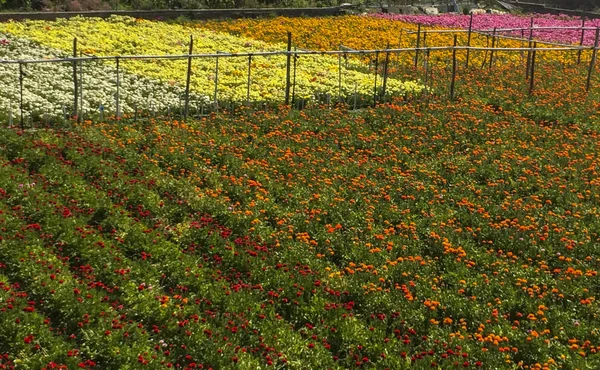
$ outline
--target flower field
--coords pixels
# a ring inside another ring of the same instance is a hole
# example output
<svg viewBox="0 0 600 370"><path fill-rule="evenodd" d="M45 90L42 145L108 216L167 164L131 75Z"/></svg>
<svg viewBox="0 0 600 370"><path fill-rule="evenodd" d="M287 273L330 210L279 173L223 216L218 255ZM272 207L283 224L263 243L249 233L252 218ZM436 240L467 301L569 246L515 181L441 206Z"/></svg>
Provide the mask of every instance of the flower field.
<svg viewBox="0 0 600 370"><path fill-rule="evenodd" d="M281 41L281 35L288 31L294 32L294 39L299 47L316 50L337 50L340 44L355 49L385 49L388 44L393 48L414 48L417 44L417 24L422 23L422 32L441 30L452 28L468 28L469 17L456 16L452 17L417 16L416 17L385 15L371 16L349 16L330 18L293 18L279 17L271 19L242 19L226 21L211 20L199 23L204 27L269 42ZM501 16L475 15L474 20L475 29L489 29L495 27L516 27L514 18L521 20L518 27L529 27L529 24L523 25L529 18ZM454 33L431 33L421 40L420 46L452 46ZM571 51L565 52L549 51L539 54L540 59L570 63L576 60L577 54ZM472 35L471 46L478 47L491 47L491 37L476 33ZM431 52L431 59L437 64L446 65L450 63L451 52L447 51ZM495 47L515 48L526 47L527 43L518 40L498 39ZM497 57L505 62L520 62L523 57L519 52L497 52ZM405 65L411 65L415 53L405 52L391 57L401 61ZM471 59L475 65L480 65L489 55L480 51L471 53ZM457 45L467 45L467 33L457 33ZM588 44L592 43L595 32L587 30L586 35ZM566 41L561 39L539 37L540 40L553 41ZM464 62L465 52L458 54L458 61ZM540 21L547 18L535 18L536 25L545 24ZM588 60L591 54L585 50L584 54ZM541 43L538 47L550 47ZM494 26L490 23L490 19L495 20ZM533 34L538 37L539 31Z"/></svg>
<svg viewBox="0 0 600 370"><path fill-rule="evenodd" d="M73 37L77 37L85 53L98 56L127 55L179 55L188 53L190 34L196 39L194 53L201 54L271 51L285 51L285 33L281 35L280 43L269 43L247 39L196 27L147 21L115 16L107 20L79 18L54 22L31 21L22 23L12 22L0 25L0 31L14 36L31 40L58 52L68 53L72 49ZM218 100L238 103L271 101L280 102L284 97L286 74L286 56L256 56L251 61L251 85L249 95L247 89L247 58L220 58L218 76L214 58L198 58L194 60L191 79L191 90L204 100L214 98L215 80L218 79ZM320 94L328 94L336 99L340 95L348 99L355 95L371 97L375 76L359 70L362 66L343 65L341 87L338 81L338 57L308 55L298 58L295 82L295 93L298 98L313 100ZM185 86L187 59L173 60L123 60L121 67L128 73L159 81L166 85ZM392 95L402 96L420 92L423 87L414 82L389 79L386 90ZM105 83L114 86L114 71L109 71L110 66L103 66L107 77ZM137 86L129 85L129 90L138 91ZM166 41L163 35L170 35Z"/></svg>
<svg viewBox="0 0 600 370"><path fill-rule="evenodd" d="M0 138L0 369L267 369L437 369L460 368L503 369L594 369L600 367L600 253L600 166L600 74L593 70L590 92L585 91L587 64L575 65L572 59L553 59L550 51L536 64L536 85L532 93L519 62L498 61L494 68L462 67L458 70L456 99L446 98L451 70L442 58L427 78L428 94L357 110L329 104L301 110L284 106L208 114L185 122L143 111L134 117L131 107L152 100L180 100L184 75L167 74L185 68L184 61L157 62L123 61L124 96L128 108L119 120L90 119L56 128L36 120L36 131L2 127ZM186 53L185 34L240 49L282 48L274 39L291 28L306 31L301 48L329 50L327 33L337 28L345 46L372 49L381 34L394 38L397 21L368 17L343 17L330 19L276 19L164 24L124 19L0 24L7 35L3 60L67 54L75 28L88 54ZM84 90L84 108L111 97L110 81ZM394 75L399 85L421 79L425 70L398 65ZM28 99L40 108L61 102L47 100L41 85L27 85ZM268 93L268 66L256 64L255 91ZM68 79L71 65L44 71L41 65L27 65L29 73L60 73ZM68 102L70 89L45 76L48 85ZM98 62L93 76L114 75L114 64ZM349 62L356 77L369 74L358 57ZM194 100L211 99L199 80L194 83ZM235 96L237 89L232 75L222 88ZM195 62L195 78L211 70ZM224 61L224 76L235 71L233 62ZM159 33L176 32L172 38L158 43ZM363 37L351 39L351 28L358 27ZM311 57L302 56L308 76ZM337 58L314 59L331 63L337 67ZM115 35L101 43L103 31Z"/></svg>
<svg viewBox="0 0 600 370"><path fill-rule="evenodd" d="M429 16L415 15L392 15L378 14L377 17L430 26L438 26L449 28L468 29L470 20L470 16L450 15ZM473 15L473 29L478 30L491 30L495 28L501 29L514 28L529 28L531 25L531 17L527 16L487 14ZM533 38L539 40L569 44L579 44L581 40L582 31L571 29L548 29L532 31ZM565 16L543 15L534 16L534 27L581 27L583 21L577 18ZM595 34L594 30L587 29L583 31L583 44L592 46L594 44ZM585 21L585 27L600 27L600 19L590 19ZM521 31L502 32L505 34L521 37ZM527 38L530 35L527 29L524 34Z"/></svg>
<svg viewBox="0 0 600 370"><path fill-rule="evenodd" d="M73 98L72 65L68 63L41 63L27 65L24 69L24 94L25 116L29 118L47 116L54 117L64 116L63 108L71 107ZM184 88L148 78L127 73L121 73L120 108L121 112L132 112L135 106L146 109L165 110L170 106L180 106ZM96 113L101 105L109 112L116 112L115 86L116 76L114 68L95 62L83 66L84 78L82 82L83 108L85 114ZM8 36L0 38L0 59L9 60L27 60L59 58L63 55L52 48L41 47L26 39ZM19 76L17 64L0 64L0 83L4 86L0 90L0 117L7 121L10 111L15 118L19 111ZM195 104L208 102L208 97L192 94L191 99Z"/></svg>

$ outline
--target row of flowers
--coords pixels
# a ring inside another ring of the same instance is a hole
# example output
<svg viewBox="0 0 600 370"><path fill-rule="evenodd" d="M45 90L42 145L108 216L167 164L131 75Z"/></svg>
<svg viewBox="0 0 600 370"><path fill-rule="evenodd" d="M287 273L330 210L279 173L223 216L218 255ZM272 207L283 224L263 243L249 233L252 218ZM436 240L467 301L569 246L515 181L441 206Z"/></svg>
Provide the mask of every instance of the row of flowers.
<svg viewBox="0 0 600 370"><path fill-rule="evenodd" d="M1 343L6 363L38 368L55 366L110 367L155 367L220 368L272 366L346 368L372 366L390 367L513 366L596 365L598 348L594 340L595 288L598 283L595 228L597 175L595 167L597 135L586 125L590 118L581 117L583 124L549 128L516 113L476 101L447 104L431 103L423 111L417 105L389 106L349 115L337 110L258 112L249 117L219 117L187 124L146 120L124 125L88 124L72 133L7 131L1 138L0 215L0 275L8 293L1 306L12 337Z"/></svg>
<svg viewBox="0 0 600 370"><path fill-rule="evenodd" d="M214 20L189 23L192 25L269 42L280 42L287 31L292 32L294 41L299 47L316 50L338 50L341 45L355 49L385 49L388 45L393 48L413 48L417 46L417 21L422 18L404 18L397 16L379 15L375 16L348 16L324 18L293 18L281 17L262 19ZM454 32L436 33L427 31L445 30L456 25L437 23L435 17L424 17L422 23L419 47L432 46L448 47L453 45ZM573 63L577 58L577 51L545 51L537 57L547 62ZM495 58L504 63L524 63L524 53L519 51L495 52ZM448 51L431 51L430 63L448 67L452 62L452 53ZM392 55L392 59L401 62L398 67L403 71L414 63L415 52L403 52ZM492 47L492 37L480 34L473 34L469 44L474 47ZM494 47L511 48L522 48L527 46L527 42L497 38ZM470 55L471 65L479 66L489 60L489 52L473 51ZM458 46L467 45L468 37L465 32L456 33ZM467 53L463 51L457 54L458 62L464 63ZM488 24L478 23L487 16L475 16L477 27ZM585 51L583 57L588 61L591 55L590 51ZM464 19L458 16L448 14L448 19ZM550 45L538 45L539 47L550 48ZM593 31L587 31L587 37L593 34ZM369 58L363 58L363 62L369 62ZM421 61L426 60L421 55Z"/></svg>
<svg viewBox="0 0 600 370"><path fill-rule="evenodd" d="M45 114L50 119L72 115L74 97L73 68L71 62L66 63L39 63L23 65L23 88L22 95L25 118L32 117L44 119ZM119 98L120 112L132 112L136 107L147 110L163 111L170 107L181 107L184 90L181 86L173 85L153 79L120 71L119 82ZM116 73L114 67L93 60L77 67L77 77L80 87L78 115L83 107L83 115L96 114L102 109L111 114L116 113ZM67 57L65 53L38 44L32 41L6 34L0 34L0 59L5 61L50 59ZM15 123L20 113L21 94L19 64L0 63L0 115L5 123L11 115ZM208 103L208 97L204 95L192 94L191 99L195 106Z"/></svg>
<svg viewBox="0 0 600 370"><path fill-rule="evenodd" d="M579 44L583 33L583 45L593 46L595 41L595 29L560 29L560 27L572 27L577 28L583 25L587 28L600 27L600 19L587 19L583 24L581 18L552 15L537 15L533 16L527 15L495 14L477 14L473 16L472 30L484 30L490 33L494 28L503 29L525 28L523 33L519 30L505 31L500 34L528 38L530 29L533 20L533 28L540 27L558 27L555 29L533 30L532 35L534 39L539 40L571 44ZM377 14L373 17L435 27L468 29L471 21L468 15L445 14L439 15L409 15Z"/></svg>
<svg viewBox="0 0 600 370"><path fill-rule="evenodd" d="M93 55L162 55L185 54L189 51L190 35L194 37L194 54L272 51L285 50L285 44L270 44L190 26L148 21L116 16L107 20L77 18L54 22L30 21L21 23L11 22L0 25L0 30L16 36L30 39L45 46L68 52L72 47L72 38L76 36L85 53ZM247 57L219 57L218 70L215 58L194 58L192 66L191 91L220 100L244 103L248 101L283 101L286 83L286 57L282 55L272 56L255 56L249 61ZM313 100L322 95L329 95L332 101L337 101L338 97L351 99L356 95L363 97L372 97L375 75L361 66L342 64L340 71L338 57L311 55L299 57L295 62L296 66L292 80L294 97ZM186 80L187 60L136 60L121 61L123 70L173 85L184 86ZM386 93L396 96L410 95L421 91L422 86L412 81L404 82L389 78ZM248 69L250 69L250 88L248 92ZM105 76L115 76L113 71Z"/></svg>

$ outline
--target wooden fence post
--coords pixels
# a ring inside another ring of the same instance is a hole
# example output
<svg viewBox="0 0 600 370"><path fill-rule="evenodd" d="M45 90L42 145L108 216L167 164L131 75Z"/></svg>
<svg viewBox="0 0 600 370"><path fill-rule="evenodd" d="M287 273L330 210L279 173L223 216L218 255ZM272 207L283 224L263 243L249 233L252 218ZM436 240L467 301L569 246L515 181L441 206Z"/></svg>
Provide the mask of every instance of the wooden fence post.
<svg viewBox="0 0 600 370"><path fill-rule="evenodd" d="M296 92L296 75L297 65L297 61L299 58L299 57L295 52L294 56L293 67L293 72L292 95L292 102L293 102L297 99L295 98ZM294 47L294 51L297 51L297 49L298 48Z"/></svg>
<svg viewBox="0 0 600 370"><path fill-rule="evenodd" d="M120 58L118 55L116 58L116 98L115 96L116 102L116 117L119 118L120 116L120 64Z"/></svg>
<svg viewBox="0 0 600 370"><path fill-rule="evenodd" d="M214 108L217 113L218 111L218 83L219 63L219 59L218 54L215 59L215 73L214 82L215 80L214 89ZM216 53L219 54L218 50Z"/></svg>
<svg viewBox="0 0 600 370"><path fill-rule="evenodd" d="M401 67L400 55L400 51L396 53L397 65L397 72L399 72ZM398 43L398 48L401 49L402 47L403 29L400 30L400 31Z"/></svg>
<svg viewBox="0 0 600 370"><path fill-rule="evenodd" d="M596 30L594 46L591 60L588 72L586 87L586 92L589 92L591 85L591 79L595 66L597 58L599 41L600 32L600 28L597 27Z"/></svg>
<svg viewBox="0 0 600 370"><path fill-rule="evenodd" d="M80 84L80 92L79 96L80 104L80 113L78 116L78 121L79 123L83 122L84 118L84 107L83 92L84 88L83 79L83 60L80 60L79 64ZM80 53L80 57L83 57L83 53L81 51Z"/></svg>
<svg viewBox="0 0 600 370"><path fill-rule="evenodd" d="M20 101L19 99L20 105L20 124L21 130L24 130L24 108L23 87L24 74L23 69L23 63L19 61L19 87Z"/></svg>
<svg viewBox="0 0 600 370"><path fill-rule="evenodd" d="M342 99L342 75L341 60L342 56L341 51L341 43L338 48L340 52L338 55L338 103L341 103Z"/></svg>
<svg viewBox="0 0 600 370"><path fill-rule="evenodd" d="M492 38L492 44L491 48L490 57L489 68L491 69L493 65L494 51L494 50L496 46L496 35L497 29L495 26L493 31Z"/></svg>
<svg viewBox="0 0 600 370"><path fill-rule="evenodd" d="M252 55L248 55L248 59L247 78L247 105L249 108L250 104L250 96L251 76L251 71Z"/></svg>
<svg viewBox="0 0 600 370"><path fill-rule="evenodd" d="M471 46L472 29L473 21L473 12L472 14L471 12L470 17L468 32L467 47ZM470 48L467 48L466 55L465 69L469 67Z"/></svg>
<svg viewBox="0 0 600 370"><path fill-rule="evenodd" d="M290 93L291 77L290 73L291 65L291 53L292 33L288 31L287 36L287 47L286 70L286 76L285 99L285 105L289 105L290 101Z"/></svg>
<svg viewBox="0 0 600 370"><path fill-rule="evenodd" d="M377 80L379 64L378 57L379 59L379 51L376 51L375 54L375 59L374 78L375 76L374 83L374 90L373 99L374 97L373 107L375 107L377 103L377 95L378 97L377 90Z"/></svg>
<svg viewBox="0 0 600 370"><path fill-rule="evenodd" d="M537 47L537 42L535 42L533 47L531 60L530 75L529 95L532 95L534 90L535 78L535 63Z"/></svg>
<svg viewBox="0 0 600 370"><path fill-rule="evenodd" d="M74 59L72 62L73 76L74 91L73 100L73 113L72 115L73 117L78 115L78 91L77 68L77 63ZM73 40L73 58L77 58L77 39L76 36Z"/></svg>
<svg viewBox="0 0 600 370"><path fill-rule="evenodd" d="M532 46L533 32L534 19L535 18L531 17L530 28L529 39L528 48L531 49ZM531 51L532 50L528 50L527 59L526 78L527 79L529 79L531 60Z"/></svg>
<svg viewBox="0 0 600 370"><path fill-rule="evenodd" d="M417 68L419 56L420 41L421 29L421 24L418 24L418 29L417 34L416 45L415 56L414 67Z"/></svg>
<svg viewBox="0 0 600 370"><path fill-rule="evenodd" d="M584 43L585 29L584 30L585 24L585 16L582 16L582 25L581 36L579 46L582 47ZM577 64L580 64L581 60L582 51L581 48L578 52L578 55Z"/></svg>
<svg viewBox="0 0 600 370"><path fill-rule="evenodd" d="M189 97L192 67L193 42L193 35L190 35L189 55L188 60L186 80L185 97L185 104L184 108L183 117L184 121L188 120L187 119L189 108Z"/></svg>
<svg viewBox="0 0 600 370"><path fill-rule="evenodd" d="M457 66L456 53L457 39L457 35L454 35L454 45L452 53L453 55L452 76L451 84L450 89L450 99L454 101L455 83Z"/></svg>
<svg viewBox="0 0 600 370"><path fill-rule="evenodd" d="M384 67L384 71L382 89L382 93L381 95L383 100L385 101L385 97L387 85L388 73L388 67L390 59L390 54L389 50L390 46L390 44L388 41L386 48L386 55Z"/></svg>

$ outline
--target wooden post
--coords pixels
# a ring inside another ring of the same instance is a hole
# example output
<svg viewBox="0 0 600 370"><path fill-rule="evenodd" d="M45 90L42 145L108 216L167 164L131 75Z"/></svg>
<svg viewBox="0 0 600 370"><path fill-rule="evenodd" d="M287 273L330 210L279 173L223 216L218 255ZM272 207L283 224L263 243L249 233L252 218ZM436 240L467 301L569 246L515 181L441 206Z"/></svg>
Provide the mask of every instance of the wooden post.
<svg viewBox="0 0 600 370"><path fill-rule="evenodd" d="M375 78L374 83L374 92L373 96L374 98L373 107L375 107L377 103L377 82L378 70L379 62L378 64L379 51L376 51L375 54L375 63L374 74Z"/></svg>
<svg viewBox="0 0 600 370"><path fill-rule="evenodd" d="M384 71L382 89L382 93L381 95L383 100L385 101L385 97L387 85L388 73L388 67L390 59L390 53L389 51L390 45L388 41L386 48L386 55L384 67Z"/></svg>
<svg viewBox="0 0 600 370"><path fill-rule="evenodd" d="M251 76L251 71L252 55L249 55L248 58L247 78L247 106L250 106L250 96Z"/></svg>
<svg viewBox="0 0 600 370"><path fill-rule="evenodd" d="M457 36L458 35L454 35L454 47L452 52L453 56L452 74L452 78L450 88L450 100L454 100L455 85L457 64L456 56Z"/></svg>
<svg viewBox="0 0 600 370"><path fill-rule="evenodd" d="M188 59L187 72L186 80L185 97L185 105L184 107L183 118L185 122L187 119L189 108L189 97L190 87L192 68L192 64L193 44L193 35L190 35L189 55Z"/></svg>
<svg viewBox="0 0 600 370"><path fill-rule="evenodd" d="M339 48L340 53L338 55L338 103L341 103L342 99L342 73L341 60L342 56L341 51L341 45L340 43Z"/></svg>
<svg viewBox="0 0 600 370"><path fill-rule="evenodd" d="M532 95L534 90L535 72L535 62L536 56L537 42L535 42L533 47L531 60L530 75L529 95Z"/></svg>
<svg viewBox="0 0 600 370"><path fill-rule="evenodd" d="M289 105L290 101L290 93L291 77L290 73L291 65L291 58L292 54L291 53L292 33L288 31L287 36L287 47L286 70L286 76L285 99L285 105Z"/></svg>
<svg viewBox="0 0 600 370"><path fill-rule="evenodd" d="M119 118L120 116L120 104L119 106L120 100L120 58L118 55L116 58L116 98L115 96L116 102L116 117Z"/></svg>
<svg viewBox="0 0 600 370"><path fill-rule="evenodd" d="M591 79L595 66L597 58L599 42L600 28L597 27L596 29L594 46L591 60L588 72L588 74L586 86L586 92L589 92L591 85Z"/></svg>
<svg viewBox="0 0 600 370"><path fill-rule="evenodd" d="M582 25L581 36L579 46L582 47L584 42L585 30L584 31L585 23L585 16L582 16ZM581 60L582 51L581 48L578 52L578 55L577 64L580 64Z"/></svg>
<svg viewBox="0 0 600 370"><path fill-rule="evenodd" d="M219 63L219 58L218 56L214 59L216 59L215 64L215 77L214 82L215 80L214 89L214 105L215 111L218 111L218 83ZM217 50L217 54L219 53Z"/></svg>
<svg viewBox="0 0 600 370"><path fill-rule="evenodd" d="M84 116L84 110L83 89L84 91L83 82L83 62L81 59L79 63L80 81L80 97L79 95L80 103L80 113L78 116L78 121L79 123L83 122ZM80 52L80 57L82 57L84 53Z"/></svg>
<svg viewBox="0 0 600 370"><path fill-rule="evenodd" d="M423 47L425 47L426 48L425 53L425 59L424 63L425 67L425 80L426 82L428 78L429 64L430 51L431 50L427 49L428 45L427 44L427 31L424 31L423 40Z"/></svg>
<svg viewBox="0 0 600 370"><path fill-rule="evenodd" d="M534 19L535 18L531 17L530 28L529 39L528 48L531 49L532 46L533 32ZM528 50L527 59L526 78L527 79L529 79L530 70L531 62L531 51L532 50Z"/></svg>
<svg viewBox="0 0 600 370"><path fill-rule="evenodd" d="M398 52L396 53L397 65L397 73L399 73L401 66L400 56L400 52ZM402 47L403 29L401 29L400 32L398 46L399 49L403 48Z"/></svg>
<svg viewBox="0 0 600 370"><path fill-rule="evenodd" d="M73 110L72 117L77 116L78 112L78 90L77 67L77 63L75 60L72 62L73 76L74 91L73 100ZM77 58L77 39L76 36L73 40L73 58Z"/></svg>
<svg viewBox="0 0 600 370"><path fill-rule="evenodd" d="M418 24L418 28L417 35L416 43L415 58L414 67L417 68L419 56L420 40L421 28L421 24Z"/></svg>
<svg viewBox="0 0 600 370"><path fill-rule="evenodd" d="M473 19L473 12L472 14L471 12L470 17L468 32L467 47L469 47L471 46L472 29ZM469 66L470 50L471 49L467 48L466 54L466 58L465 67L468 68Z"/></svg>
<svg viewBox="0 0 600 370"><path fill-rule="evenodd" d="M491 47L492 49L490 53L490 57L489 68L491 69L493 65L494 51L494 49L496 45L496 32L497 28L495 26L494 28L492 38L492 45Z"/></svg>
<svg viewBox="0 0 600 370"><path fill-rule="evenodd" d="M24 76L23 67L23 63L19 61L19 78L20 106L20 124L21 130L24 130L24 113L23 84Z"/></svg>
<svg viewBox="0 0 600 370"><path fill-rule="evenodd" d="M488 50L489 46L489 36L490 35L486 34L486 47L483 60L482 62L481 69L483 69L487 63Z"/></svg>
<svg viewBox="0 0 600 370"><path fill-rule="evenodd" d="M296 101L295 100L296 86L296 75L297 65L297 61L299 58L300 57L296 54L294 54L293 69L293 75L292 94L292 102ZM297 49L295 46L294 51L298 50Z"/></svg>
<svg viewBox="0 0 600 370"><path fill-rule="evenodd" d="M524 48L524 42L523 44L524 36L524 29L521 29L521 36L520 47L523 48ZM521 59L521 63L524 63L524 53L521 49L520 53Z"/></svg>

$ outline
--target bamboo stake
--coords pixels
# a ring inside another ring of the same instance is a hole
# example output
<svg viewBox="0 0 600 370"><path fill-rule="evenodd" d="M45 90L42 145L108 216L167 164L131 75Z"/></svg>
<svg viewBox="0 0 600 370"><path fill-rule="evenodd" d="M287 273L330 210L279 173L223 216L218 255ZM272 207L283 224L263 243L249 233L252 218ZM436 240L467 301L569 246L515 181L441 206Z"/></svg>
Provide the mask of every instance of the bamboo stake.
<svg viewBox="0 0 600 370"><path fill-rule="evenodd" d="M294 48L295 54L294 52L293 71L293 76L292 95L292 101L293 103L296 99L295 94L296 96L296 79L297 65L297 61L299 58L299 57L296 52L297 52L297 48L296 47Z"/></svg>
<svg viewBox="0 0 600 370"><path fill-rule="evenodd" d="M404 29L401 29L400 31L398 43L398 47L399 49L402 48L402 43L403 33ZM396 53L397 65L397 70L400 71L401 65L400 56L399 58L399 53Z"/></svg>
<svg viewBox="0 0 600 370"><path fill-rule="evenodd" d="M387 85L388 73L388 68L390 57L390 52L386 50L386 55L384 67L383 83L382 88L382 98L385 102L385 97ZM389 49L390 45L388 41L388 43L386 49Z"/></svg>
<svg viewBox="0 0 600 370"><path fill-rule="evenodd" d="M453 49L453 58L452 73L452 77L450 89L450 99L454 101L455 85L457 65L456 54L456 49L457 48ZM454 47L458 46L457 45L457 35L454 35Z"/></svg>
<svg viewBox="0 0 600 370"><path fill-rule="evenodd" d="M80 71L79 69L80 75L80 97L79 95L80 103L80 113L78 116L78 121L79 123L83 122L84 118L84 110L83 89L84 91L83 82L83 61L79 62ZM82 56L82 52L80 52L80 56Z"/></svg>
<svg viewBox="0 0 600 370"><path fill-rule="evenodd" d="M192 59L191 55L193 54L193 35L190 35L189 55L187 69L186 79L185 98L185 102L183 116L184 121L186 121L188 116L189 108L189 98L190 86L192 70Z"/></svg>
<svg viewBox="0 0 600 370"><path fill-rule="evenodd" d="M338 103L341 103L342 95L342 73L341 62L342 54L338 54ZM339 49L341 50L341 45L340 43Z"/></svg>
<svg viewBox="0 0 600 370"><path fill-rule="evenodd" d="M375 65L374 72L375 70L374 77L375 77L374 82L374 93L373 97L374 97L373 107L375 107L377 103L377 86L378 66L378 62L379 52L378 50L375 54Z"/></svg>
<svg viewBox="0 0 600 370"><path fill-rule="evenodd" d="M589 92L591 85L591 79L595 66L597 58L599 41L600 32L600 28L596 28L595 40L594 45L592 56L588 72L588 74L586 86L586 92Z"/></svg>
<svg viewBox="0 0 600 370"><path fill-rule="evenodd" d="M494 51L495 45L496 47L496 29L495 27L492 36L492 49L490 53L490 57L489 68L491 69L493 65Z"/></svg>
<svg viewBox="0 0 600 370"><path fill-rule="evenodd" d="M219 112L218 111L218 83L219 63L219 57L217 56L215 60L215 75L214 82L215 80L214 89L214 100L213 98L215 111ZM218 55L218 50L217 53Z"/></svg>
<svg viewBox="0 0 600 370"><path fill-rule="evenodd" d="M533 33L534 18L532 17L531 17L529 38L528 47L531 49L532 45ZM527 56L527 58L526 79L529 79L531 60L531 50L530 50L529 49Z"/></svg>
<svg viewBox="0 0 600 370"><path fill-rule="evenodd" d="M248 57L247 80L247 106L250 106L250 95L251 77L251 69L252 57L250 54Z"/></svg>
<svg viewBox="0 0 600 370"><path fill-rule="evenodd" d="M530 74L530 78L529 95L532 95L534 91L535 77L535 63L537 47L537 42L535 42L534 45L534 49L532 50L531 65L530 69L531 73Z"/></svg>
<svg viewBox="0 0 600 370"><path fill-rule="evenodd" d="M21 130L24 130L24 117L23 86L24 75L23 68L23 64L19 62L19 75L20 107L20 124Z"/></svg>
<svg viewBox="0 0 600 370"><path fill-rule="evenodd" d="M120 86L120 62L119 64L120 59L118 56L116 59L116 111L116 117L119 118L120 116L120 104L119 106L120 100L120 90L119 92Z"/></svg>
<svg viewBox="0 0 600 370"><path fill-rule="evenodd" d="M579 45L580 47L583 46L585 33L585 16L582 16L582 25L581 36ZM577 64L580 64L581 60L582 51L581 48L578 52L578 55Z"/></svg>
<svg viewBox="0 0 600 370"><path fill-rule="evenodd" d="M291 64L291 51L292 33L288 31L287 36L287 47L286 70L286 76L285 99L285 105L289 105L290 101L290 82L291 78L290 74Z"/></svg>
<svg viewBox="0 0 600 370"><path fill-rule="evenodd" d="M472 29L473 21L473 15L471 12L470 18L468 32L467 46L471 46ZM467 49L466 54L466 58L465 67L468 68L469 66L470 49Z"/></svg>
<svg viewBox="0 0 600 370"><path fill-rule="evenodd" d="M78 92L77 69L77 62L73 60L72 64L73 74L73 83L74 89L73 102L73 116L76 116L78 113ZM73 40L73 58L77 58L77 39L76 36Z"/></svg>
<svg viewBox="0 0 600 370"><path fill-rule="evenodd" d="M419 52L421 33L421 24L418 24L417 38L416 41L415 60L414 64L415 70L418 66Z"/></svg>

